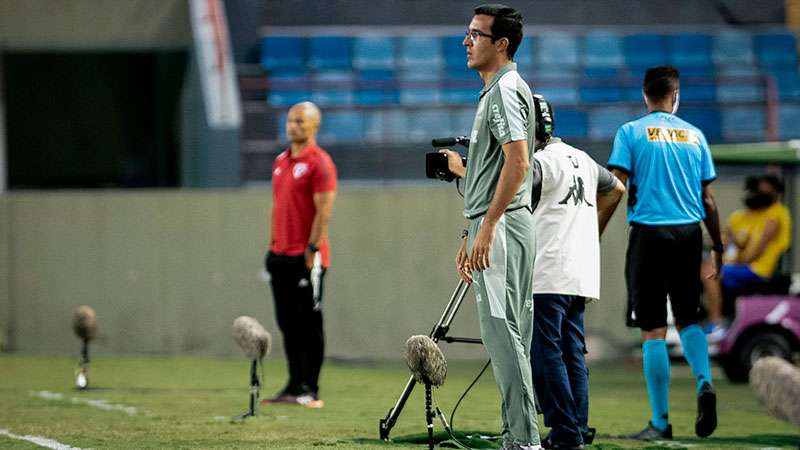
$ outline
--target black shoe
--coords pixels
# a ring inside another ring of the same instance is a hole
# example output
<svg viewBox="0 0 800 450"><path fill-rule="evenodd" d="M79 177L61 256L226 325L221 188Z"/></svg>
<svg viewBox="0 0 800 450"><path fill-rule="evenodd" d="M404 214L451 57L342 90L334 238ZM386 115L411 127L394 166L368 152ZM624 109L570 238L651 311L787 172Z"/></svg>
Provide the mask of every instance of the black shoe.
<svg viewBox="0 0 800 450"><path fill-rule="evenodd" d="M585 448L583 444L573 445L566 445L552 442L551 434L549 434L541 440L540 444L544 449L563 450L582 450Z"/></svg>
<svg viewBox="0 0 800 450"><path fill-rule="evenodd" d="M652 440L672 440L672 428L670 424L668 424L666 429L662 431L657 429L653 425L649 420L647 427L641 431L637 433L627 436L628 439L651 441Z"/></svg>
<svg viewBox="0 0 800 450"><path fill-rule="evenodd" d="M582 433L582 437L584 445L591 445L596 435L596 428L590 427L589 427L587 431L587 432Z"/></svg>
<svg viewBox="0 0 800 450"><path fill-rule="evenodd" d="M698 394L697 405L697 415L695 425L695 432L698 437L704 438L710 436L714 431L717 425L716 404L716 393L711 383L705 382L702 386Z"/></svg>

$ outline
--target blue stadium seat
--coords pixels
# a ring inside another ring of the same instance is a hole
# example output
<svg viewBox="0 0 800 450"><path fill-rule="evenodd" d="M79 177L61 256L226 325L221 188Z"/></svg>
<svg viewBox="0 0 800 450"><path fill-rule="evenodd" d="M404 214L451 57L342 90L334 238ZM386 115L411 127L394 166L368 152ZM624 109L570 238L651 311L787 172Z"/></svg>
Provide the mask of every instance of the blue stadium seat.
<svg viewBox="0 0 800 450"><path fill-rule="evenodd" d="M790 104L781 104L779 107L779 139L783 140L790 139L796 139L800 138L800 117L800 104L796 103Z"/></svg>
<svg viewBox="0 0 800 450"><path fill-rule="evenodd" d="M633 120L638 117L636 113L632 108L615 106L613 107L602 107L590 110L588 118L588 137L593 140L609 140L614 138L619 127L629 121ZM560 126L556 123L556 127Z"/></svg>
<svg viewBox="0 0 800 450"><path fill-rule="evenodd" d="M441 41L446 70L450 70L454 68L459 68L467 65L466 49L463 45L464 36L445 36Z"/></svg>
<svg viewBox="0 0 800 450"><path fill-rule="evenodd" d="M319 141L327 143L353 142L362 141L364 134L364 116L362 112L356 111L328 111L323 113L323 119L319 134Z"/></svg>
<svg viewBox="0 0 800 450"><path fill-rule="evenodd" d="M439 88L433 87L401 87L398 92L400 104L410 106L439 105L442 101L442 92Z"/></svg>
<svg viewBox="0 0 800 450"><path fill-rule="evenodd" d="M367 141L374 142L398 142L407 141L407 136L406 115L405 111L398 109L383 109L365 112L365 133L364 137Z"/></svg>
<svg viewBox="0 0 800 450"><path fill-rule="evenodd" d="M355 94L355 100L358 105L389 105L397 103L397 92L394 85L395 77L393 71L376 69L377 70L363 70L358 73L358 85Z"/></svg>
<svg viewBox="0 0 800 450"><path fill-rule="evenodd" d="M584 65L588 68L617 68L623 66L625 62L623 52L622 39L618 33L602 31L588 32L583 37L583 56Z"/></svg>
<svg viewBox="0 0 800 450"><path fill-rule="evenodd" d="M474 88L464 87L448 87L444 88L442 94L444 103L451 105L476 105L479 100L479 96L481 88L479 86Z"/></svg>
<svg viewBox="0 0 800 450"><path fill-rule="evenodd" d="M695 67L708 68L712 67L711 46L712 40L710 35L697 33L681 33L667 36L668 63L679 69L683 73L686 69Z"/></svg>
<svg viewBox="0 0 800 450"><path fill-rule="evenodd" d="M677 115L687 121L701 130L709 142L717 142L722 138L721 123L721 117L719 109L712 107L696 107L686 106L679 109Z"/></svg>
<svg viewBox="0 0 800 450"><path fill-rule="evenodd" d="M740 65L722 66L718 66L716 69L716 75L723 77L745 77L756 78L762 75L762 72L758 66L741 64Z"/></svg>
<svg viewBox="0 0 800 450"><path fill-rule="evenodd" d="M311 95L312 101L322 107L331 106L348 106L353 104L354 100L353 83L354 75L351 70L319 70L312 75L312 90Z"/></svg>
<svg viewBox="0 0 800 450"><path fill-rule="evenodd" d="M569 69L577 67L579 63L579 54L577 40L574 34L563 32L550 32L552 33L541 34L536 36L534 48L534 64L536 69L545 66L557 67L561 69Z"/></svg>
<svg viewBox="0 0 800 450"><path fill-rule="evenodd" d="M261 39L261 64L264 69L268 71L279 69L303 69L305 66L305 40L301 37L279 36L268 36Z"/></svg>
<svg viewBox="0 0 800 450"><path fill-rule="evenodd" d="M717 100L721 103L748 102L759 102L764 100L765 95L763 82L757 79L749 78L743 78L739 79L735 78L726 79L718 79L716 91Z"/></svg>
<svg viewBox="0 0 800 450"><path fill-rule="evenodd" d="M561 68L556 65L537 65L533 70L530 77L525 80L534 85L541 81L565 82L566 81L577 82L582 76L581 70L576 67L565 67Z"/></svg>
<svg viewBox="0 0 800 450"><path fill-rule="evenodd" d="M407 123L408 140L413 141L429 141L434 137L449 136L454 134L454 130L450 120L450 115L443 111L427 109L409 111L406 117Z"/></svg>
<svg viewBox="0 0 800 450"><path fill-rule="evenodd" d="M411 36L401 38L399 50L398 62L401 67L417 71L438 70L443 67L442 47L440 39L434 36Z"/></svg>
<svg viewBox="0 0 800 450"><path fill-rule="evenodd" d="M363 70L368 69L384 69L389 70L395 68L395 42L393 38L389 36L377 35L371 35L367 36L360 36L355 38L353 52L353 67Z"/></svg>
<svg viewBox="0 0 800 450"><path fill-rule="evenodd" d="M645 68L667 64L668 59L667 54L666 41L664 36L659 34L644 33L623 36L623 50L625 57L626 64L634 71L634 75L639 75L639 72L643 72Z"/></svg>
<svg viewBox="0 0 800 450"><path fill-rule="evenodd" d="M308 63L312 68L319 69L352 69L351 52L352 54L352 38L341 36L317 36L310 38L309 47L309 58Z"/></svg>
<svg viewBox="0 0 800 450"><path fill-rule="evenodd" d="M757 106L737 106L731 107L723 108L721 112L722 118L722 134L725 140L732 141L759 141L764 139L765 131L765 120L763 107Z"/></svg>
<svg viewBox="0 0 800 450"><path fill-rule="evenodd" d="M759 64L763 67L773 69L778 69L797 68L798 63L797 52L796 38L793 33L786 31L787 32L764 33L757 34L755 37L755 49Z"/></svg>
<svg viewBox="0 0 800 450"><path fill-rule="evenodd" d="M567 106L576 105L580 100L579 90L574 82L565 82L563 83L534 83L535 92L543 95L556 109L560 106Z"/></svg>
<svg viewBox="0 0 800 450"><path fill-rule="evenodd" d="M533 38L529 36L525 36L517 50L514 57L514 61L517 65L517 69L523 76L533 70L535 63L534 64L533 50L535 45Z"/></svg>
<svg viewBox="0 0 800 450"><path fill-rule="evenodd" d="M562 137L567 140L572 139L586 139L588 132L588 125L587 114L585 111L554 108L555 112L555 135Z"/></svg>
<svg viewBox="0 0 800 450"><path fill-rule="evenodd" d="M267 92L267 103L272 106L279 107L288 107L300 102L311 100L311 93L309 90L301 89L273 89Z"/></svg>
<svg viewBox="0 0 800 450"><path fill-rule="evenodd" d="M797 69L783 71L772 73L777 85L779 99L783 101L796 100L800 100L800 75Z"/></svg>
<svg viewBox="0 0 800 450"><path fill-rule="evenodd" d="M713 39L712 46L712 58L714 63L718 66L736 67L749 66L753 65L755 61L752 36L749 32L743 31L725 31L716 34Z"/></svg>
<svg viewBox="0 0 800 450"><path fill-rule="evenodd" d="M402 69L397 72L397 78L402 82L407 81L418 82L422 81L427 82L441 81L443 73L443 68L433 67L420 69L418 66L417 68L410 68Z"/></svg>
<svg viewBox="0 0 800 450"><path fill-rule="evenodd" d="M349 106L353 104L355 99L355 95L353 90L344 88L318 88L311 91L311 100L319 106L321 107L334 106Z"/></svg>
<svg viewBox="0 0 800 450"><path fill-rule="evenodd" d="M680 98L682 102L711 102L715 101L717 87L713 78L697 77L694 78L690 77L685 78L681 75L680 92Z"/></svg>
<svg viewBox="0 0 800 450"><path fill-rule="evenodd" d="M453 134L457 136L470 136L475 116L475 108L461 108L452 113L452 122ZM463 153L463 148L459 150Z"/></svg>
<svg viewBox="0 0 800 450"><path fill-rule="evenodd" d="M620 102L622 99L622 92L619 84L616 79L602 79L597 78L593 79L586 79L581 82L580 91L580 98L582 102L589 103L599 103Z"/></svg>

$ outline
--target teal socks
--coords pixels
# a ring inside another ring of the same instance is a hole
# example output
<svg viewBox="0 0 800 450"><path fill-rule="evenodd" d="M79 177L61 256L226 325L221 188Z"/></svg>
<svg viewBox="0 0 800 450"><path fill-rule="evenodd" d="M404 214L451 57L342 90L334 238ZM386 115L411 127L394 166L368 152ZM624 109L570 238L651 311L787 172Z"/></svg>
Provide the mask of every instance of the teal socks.
<svg viewBox="0 0 800 450"><path fill-rule="evenodd" d="M654 427L662 431L666 429L669 423L668 416L668 390L670 379L670 366L666 343L663 339L647 340L643 344L643 366L649 400L651 408L651 422ZM706 364L707 362L707 352L706 354Z"/></svg>
<svg viewBox="0 0 800 450"><path fill-rule="evenodd" d="M681 330L680 337L684 355L697 381L696 389L698 393L703 383L712 383L710 369L707 340L705 334L699 325L691 325Z"/></svg>

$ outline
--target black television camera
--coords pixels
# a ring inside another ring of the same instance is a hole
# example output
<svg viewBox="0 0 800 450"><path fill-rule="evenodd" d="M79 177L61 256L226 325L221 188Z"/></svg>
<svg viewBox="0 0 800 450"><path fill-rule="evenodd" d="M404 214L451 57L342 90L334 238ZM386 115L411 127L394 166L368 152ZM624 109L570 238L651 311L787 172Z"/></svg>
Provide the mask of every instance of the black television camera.
<svg viewBox="0 0 800 450"><path fill-rule="evenodd" d="M457 177L448 169L448 160L445 154L437 152L430 152L426 154L426 178L437 179L449 182L453 181ZM442 148L453 147L458 144L468 148L470 139L465 136L438 138L432 140L432 146L437 149ZM462 163L466 168L466 157L462 156Z"/></svg>

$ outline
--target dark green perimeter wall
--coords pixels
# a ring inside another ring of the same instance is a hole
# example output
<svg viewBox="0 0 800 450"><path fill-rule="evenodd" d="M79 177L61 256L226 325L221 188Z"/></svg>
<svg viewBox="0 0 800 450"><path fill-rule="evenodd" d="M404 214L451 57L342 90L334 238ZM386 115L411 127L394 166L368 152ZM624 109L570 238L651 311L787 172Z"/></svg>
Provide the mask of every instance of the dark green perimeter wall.
<svg viewBox="0 0 800 450"><path fill-rule="evenodd" d="M0 344L9 351L77 354L80 344L71 331L71 316L76 305L89 304L97 310L100 333L93 350L101 354L184 354L234 356L240 354L231 337L231 323L238 315L253 315L273 332L278 356L282 345L273 314L271 292L261 275L268 237L270 190L263 189L201 190L11 192L0 196ZM399 358L407 336L427 333L439 317L457 281L453 261L464 219L460 215L461 200L451 185L433 184L429 186L341 186L331 227L332 266L327 278L324 305L328 356L347 359ZM625 296L623 269L627 232L621 207L602 241L602 299L586 308L588 333L615 347L636 341L636 333L623 326ZM473 297L470 293L455 321L452 336L479 336ZM715 187L725 216L738 204L740 183L718 183ZM448 357L483 357L482 348L449 343Z"/></svg>

